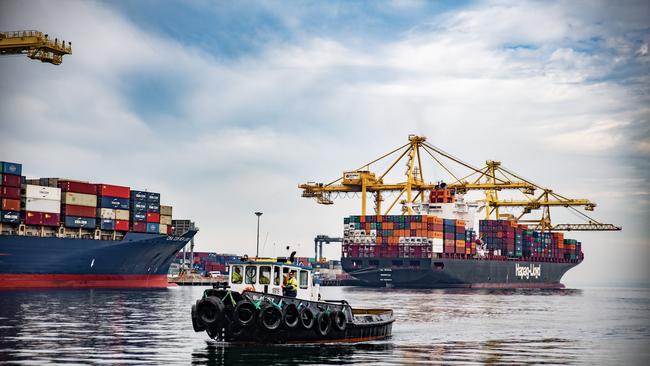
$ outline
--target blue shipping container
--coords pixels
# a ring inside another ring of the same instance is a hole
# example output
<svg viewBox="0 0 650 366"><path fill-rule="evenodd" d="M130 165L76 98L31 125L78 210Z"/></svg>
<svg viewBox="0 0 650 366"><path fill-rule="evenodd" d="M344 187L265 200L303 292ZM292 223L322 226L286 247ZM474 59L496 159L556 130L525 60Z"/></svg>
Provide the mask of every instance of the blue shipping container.
<svg viewBox="0 0 650 366"><path fill-rule="evenodd" d="M147 206L147 211L151 213L159 213L160 208L159 204L148 203Z"/></svg>
<svg viewBox="0 0 650 366"><path fill-rule="evenodd" d="M64 224L66 227L81 228L94 229L96 226L96 219L92 218L80 217L68 216L64 216Z"/></svg>
<svg viewBox="0 0 650 366"><path fill-rule="evenodd" d="M147 233L159 233L159 224L157 223L147 223Z"/></svg>
<svg viewBox="0 0 650 366"><path fill-rule="evenodd" d="M22 173L22 164L15 163L9 162L2 162L2 172L6 174L19 175L23 174Z"/></svg>
<svg viewBox="0 0 650 366"><path fill-rule="evenodd" d="M99 207L104 208L118 209L127 210L129 209L129 200L125 198L110 197L106 196L101 196L103 197L98 197L98 201Z"/></svg>
<svg viewBox="0 0 650 366"><path fill-rule="evenodd" d="M141 191L135 191L133 189L130 193L131 200L134 201L146 201L147 197L147 192Z"/></svg>
<svg viewBox="0 0 650 366"><path fill-rule="evenodd" d="M10 223L20 223L20 213L15 211L0 211L0 220L1 222Z"/></svg>
<svg viewBox="0 0 650 366"><path fill-rule="evenodd" d="M135 221L146 221L146 211L136 211L132 212L132 220Z"/></svg>
<svg viewBox="0 0 650 366"><path fill-rule="evenodd" d="M132 203L132 207L134 211L143 210L141 211L146 211L147 207L147 205L145 202L141 201L135 201L133 202Z"/></svg>
<svg viewBox="0 0 650 366"><path fill-rule="evenodd" d="M158 203L159 205L160 199L160 193L158 193L148 192L147 197L147 201L150 203Z"/></svg>
<svg viewBox="0 0 650 366"><path fill-rule="evenodd" d="M113 230L115 229L115 225L114 220L108 219L102 219L100 223L100 228L103 230Z"/></svg>

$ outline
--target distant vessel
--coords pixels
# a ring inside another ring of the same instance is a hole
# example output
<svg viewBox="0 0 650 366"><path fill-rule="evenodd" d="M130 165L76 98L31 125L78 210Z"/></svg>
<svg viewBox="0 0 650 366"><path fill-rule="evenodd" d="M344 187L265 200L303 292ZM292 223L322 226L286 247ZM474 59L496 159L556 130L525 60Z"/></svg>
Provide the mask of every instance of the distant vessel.
<svg viewBox="0 0 650 366"><path fill-rule="evenodd" d="M428 143L423 136L409 135L409 142L351 171L345 171L341 177L326 184L310 182L299 185L303 197L315 199L318 204L333 204L333 198L359 194L361 198L361 215L344 218L341 264L344 270L368 286L434 288L454 287L503 288L533 287L538 288L561 288L561 277L584 259L581 243L573 239L565 239L562 231L618 231L621 227L601 223L574 208L583 206L586 211L593 211L597 204L585 199L568 198L523 178L502 166L500 161L487 160L485 167L475 167ZM585 224L551 224L551 207L566 207L589 221ZM447 176L448 181L427 182L423 175L423 166L432 171L422 160L429 155L440 170L436 172L437 177ZM393 169L405 160L405 179L389 183L385 181ZM473 202L466 202L465 194L472 190L484 192L484 198ZM387 169L375 173L369 169L383 159L392 161ZM368 196L374 200L374 215L366 215ZM388 214L399 202L401 215ZM515 194L504 200L501 192L507 190ZM540 212L540 216L531 219L526 216L534 211ZM485 219L477 220L480 210ZM514 214L513 208L520 208L521 212ZM442 161L455 165L455 170Z"/></svg>
<svg viewBox="0 0 650 366"><path fill-rule="evenodd" d="M131 287L144 288L168 286L167 275L170 265L177 252L191 240L196 231L191 230L175 236L172 227L172 207L160 206L160 193L131 190L127 187L103 184L94 184L66 179L50 178L26 179L22 175L22 164L0 162L0 198L2 198L0 216L0 289L106 287Z"/></svg>

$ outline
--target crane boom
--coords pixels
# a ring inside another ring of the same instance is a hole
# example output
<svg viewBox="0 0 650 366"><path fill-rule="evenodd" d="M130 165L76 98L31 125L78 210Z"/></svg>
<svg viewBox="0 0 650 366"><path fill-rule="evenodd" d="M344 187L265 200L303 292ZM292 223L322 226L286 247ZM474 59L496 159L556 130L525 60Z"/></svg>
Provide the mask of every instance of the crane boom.
<svg viewBox="0 0 650 366"><path fill-rule="evenodd" d="M11 55L26 54L30 59L39 60L42 62L57 65L61 65L63 56L72 53L71 42L60 41L56 38L52 41L48 35L38 31L32 30L26 31L22 31L0 32L0 55Z"/></svg>
<svg viewBox="0 0 650 366"><path fill-rule="evenodd" d="M341 193L361 193L361 215L366 215L367 194L374 195L375 215L382 215L382 203L385 193L392 193L397 196L385 212L386 215L398 201L403 205L402 212L412 214L412 207L419 200L425 202L426 192L444 188L463 194L471 190L482 190L485 195L485 219L489 219L493 216L499 218L503 216L513 217L509 214L500 214L499 207L522 207L522 213L514 220L522 222L531 222L530 227L535 227L545 230L621 230L618 226L600 223L581 212L580 214L589 220L589 224L569 224L551 225L550 207L564 207L574 210L577 205L588 211L593 211L597 204L585 199L574 199L565 197L519 176L503 167L499 161L488 160L484 167L479 168L467 163L440 149L427 143L424 136L408 135L409 142L369 162L354 170L344 172L341 177L327 184L310 182L299 185L303 197L316 199L319 204L333 205L332 194ZM423 167L421 150L433 159L453 180L448 184L441 182L436 184L426 181L422 173ZM383 179L402 159L406 160L406 181L386 184ZM370 166L393 155L398 155L381 175L370 171ZM527 198L524 200L507 200L499 199L498 192L503 190L512 190L519 191ZM469 170L470 174L463 176L456 176L450 168L443 164L443 160L450 162ZM543 211L540 219L532 220L521 219L525 215L539 209ZM540 195L534 196L537 190L543 191Z"/></svg>

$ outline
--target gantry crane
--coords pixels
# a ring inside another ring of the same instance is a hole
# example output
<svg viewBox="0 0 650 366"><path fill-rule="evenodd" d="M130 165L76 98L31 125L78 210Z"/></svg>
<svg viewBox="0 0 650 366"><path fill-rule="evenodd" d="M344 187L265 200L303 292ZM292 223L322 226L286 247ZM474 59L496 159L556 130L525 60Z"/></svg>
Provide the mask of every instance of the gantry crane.
<svg viewBox="0 0 650 366"><path fill-rule="evenodd" d="M463 194L471 190L477 190L485 192L485 219L498 218L511 215L502 215L499 211L499 207L522 207L522 213L513 220L530 223L532 227L543 230L618 230L622 228L609 224L603 224L580 212L579 213L589 220L589 224L571 224L551 225L550 208L559 206L574 209L582 205L587 211L593 211L595 204L585 199L570 199L544 188L509 171L497 161L487 161L485 167L477 168L426 142L426 137L410 135L409 142L352 171L344 172L342 177L326 184L310 182L299 185L303 197L314 198L321 204L333 204L332 195L343 193L361 193L361 214L366 216L367 194L374 195L375 214L379 215L389 213L399 201L402 205L402 213L413 214L412 205L419 201L424 203L426 198L425 192L435 189L445 188ZM426 181L423 174L423 151L453 179L449 184L443 182L433 183ZM406 162L405 182L384 183L384 178L403 158ZM370 166L392 155L398 156L380 176L370 171ZM503 190L519 190L524 196L525 200L500 200L497 193ZM454 174L450 168L443 164L444 159L469 170L470 174L460 177ZM382 212L382 202L385 193L394 193L396 197L386 210ZM524 220L522 216L542 208L542 218L537 220ZM543 191L539 196L534 195L538 190Z"/></svg>
<svg viewBox="0 0 650 366"><path fill-rule="evenodd" d="M0 32L0 55L13 55L26 54L30 59L39 60L42 62L57 65L61 65L63 55L72 54L71 42L60 41L56 38L52 41L48 35L38 31L32 30L27 31L22 31Z"/></svg>

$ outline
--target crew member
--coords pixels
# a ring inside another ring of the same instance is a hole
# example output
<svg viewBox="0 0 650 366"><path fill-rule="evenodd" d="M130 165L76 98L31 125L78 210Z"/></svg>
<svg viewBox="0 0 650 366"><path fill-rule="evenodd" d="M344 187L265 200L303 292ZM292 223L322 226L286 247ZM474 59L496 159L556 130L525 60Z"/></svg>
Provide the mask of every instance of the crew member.
<svg viewBox="0 0 650 366"><path fill-rule="evenodd" d="M232 282L238 284L242 282L241 268L239 267L234 267L234 271L232 277Z"/></svg>
<svg viewBox="0 0 650 366"><path fill-rule="evenodd" d="M288 278L286 279L286 283L283 290L284 294L284 296L289 297L295 297L297 296L297 292L298 286L297 281L295 277L296 276L296 272L295 271L291 271Z"/></svg>

